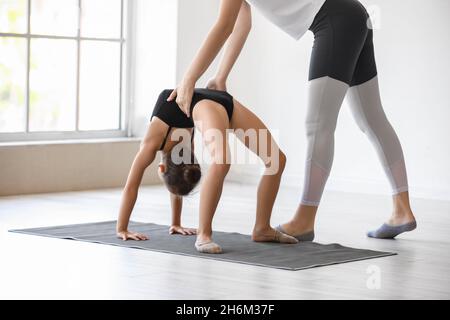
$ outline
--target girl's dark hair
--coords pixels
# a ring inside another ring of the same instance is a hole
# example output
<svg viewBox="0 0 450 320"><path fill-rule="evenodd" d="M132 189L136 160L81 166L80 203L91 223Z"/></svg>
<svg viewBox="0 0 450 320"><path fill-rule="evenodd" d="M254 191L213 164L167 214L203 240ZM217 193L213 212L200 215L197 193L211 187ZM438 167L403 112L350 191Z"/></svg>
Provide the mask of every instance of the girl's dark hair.
<svg viewBox="0 0 450 320"><path fill-rule="evenodd" d="M188 195L197 185L201 178L201 169L199 165L196 160L195 156L191 150L190 152L190 161L186 163L177 164L173 162L171 152L167 153L164 157L164 162L166 169L163 175L164 182L171 193L182 196Z"/></svg>

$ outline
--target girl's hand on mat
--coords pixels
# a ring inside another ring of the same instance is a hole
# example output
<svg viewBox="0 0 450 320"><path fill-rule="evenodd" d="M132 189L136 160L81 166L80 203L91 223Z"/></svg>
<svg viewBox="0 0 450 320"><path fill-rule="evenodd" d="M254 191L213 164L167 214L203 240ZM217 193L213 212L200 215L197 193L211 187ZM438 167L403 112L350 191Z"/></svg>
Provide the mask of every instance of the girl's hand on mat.
<svg viewBox="0 0 450 320"><path fill-rule="evenodd" d="M210 79L207 84L206 87L208 89L214 90L227 91L226 85L226 81L224 80L222 80L216 77Z"/></svg>
<svg viewBox="0 0 450 320"><path fill-rule="evenodd" d="M175 234L190 235L195 235L197 234L197 230L192 228L185 228L181 226L171 226L169 230L170 235L171 234Z"/></svg>
<svg viewBox="0 0 450 320"><path fill-rule="evenodd" d="M190 108L194 91L194 83L191 81L187 80L183 80L181 84L173 91L167 100L168 101L172 101L175 99L176 102L182 111L189 117L191 116L190 113Z"/></svg>
<svg viewBox="0 0 450 320"><path fill-rule="evenodd" d="M144 241L149 239L148 236L144 235L145 234L135 232L127 231L119 231L121 232L117 232L117 236L123 240L125 241L128 240L134 240L139 241L143 240Z"/></svg>

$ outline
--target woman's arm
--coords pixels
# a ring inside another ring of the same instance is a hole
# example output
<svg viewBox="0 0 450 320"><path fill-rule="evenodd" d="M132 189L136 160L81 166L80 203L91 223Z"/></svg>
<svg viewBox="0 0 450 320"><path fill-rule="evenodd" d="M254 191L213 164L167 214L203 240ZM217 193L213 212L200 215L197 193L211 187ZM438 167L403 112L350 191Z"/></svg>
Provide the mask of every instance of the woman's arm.
<svg viewBox="0 0 450 320"><path fill-rule="evenodd" d="M197 81L210 65L217 55L232 32L234 28L243 0L222 0L221 3L219 15L217 20L207 36L207 37L184 76L184 77L177 89L172 92L168 99L169 101L175 99L182 111L190 118L190 106L192 99L194 88Z"/></svg>
<svg viewBox="0 0 450 320"><path fill-rule="evenodd" d="M117 236L125 240L129 239L138 240L145 240L149 239L145 235L128 231L128 223L138 195L138 189L142 180L142 178L146 168L152 163L155 158L158 148L151 144L143 144L135 158L130 171L125 187L123 191L119 215L116 228Z"/></svg>
<svg viewBox="0 0 450 320"><path fill-rule="evenodd" d="M215 77L208 82L207 88L217 90L226 90L226 83L229 75L243 48L251 29L252 24L251 7L245 0L241 6L235 26L231 35L228 40L225 51L216 74Z"/></svg>

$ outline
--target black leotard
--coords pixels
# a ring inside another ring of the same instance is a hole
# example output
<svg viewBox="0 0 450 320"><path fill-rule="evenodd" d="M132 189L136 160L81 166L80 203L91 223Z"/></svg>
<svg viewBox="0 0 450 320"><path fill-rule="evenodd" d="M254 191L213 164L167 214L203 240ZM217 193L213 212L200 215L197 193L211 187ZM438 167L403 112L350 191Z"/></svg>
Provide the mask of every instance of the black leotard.
<svg viewBox="0 0 450 320"><path fill-rule="evenodd" d="M163 143L160 149L163 149L171 129L174 128L194 128L194 123L192 117L192 111L196 104L202 100L206 99L214 101L222 105L226 110L229 120L231 121L234 107L233 98L230 94L224 91L196 88L194 92L191 104L191 117L188 118L181 110L175 101L167 101L167 99L170 95L173 89L167 89L161 92L155 105L151 118L156 117L166 123L169 127Z"/></svg>

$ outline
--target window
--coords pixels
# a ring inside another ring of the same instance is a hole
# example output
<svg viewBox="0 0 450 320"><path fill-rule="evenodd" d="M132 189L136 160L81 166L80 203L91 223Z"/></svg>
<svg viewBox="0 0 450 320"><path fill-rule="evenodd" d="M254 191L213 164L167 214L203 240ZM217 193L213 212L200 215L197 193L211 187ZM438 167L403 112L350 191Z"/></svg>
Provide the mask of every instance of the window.
<svg viewBox="0 0 450 320"><path fill-rule="evenodd" d="M131 21L128 1L124 0L0 0L0 141L126 136L127 128L127 100L128 85L126 80L129 72L127 65L128 42L125 37L127 21Z"/></svg>

